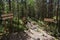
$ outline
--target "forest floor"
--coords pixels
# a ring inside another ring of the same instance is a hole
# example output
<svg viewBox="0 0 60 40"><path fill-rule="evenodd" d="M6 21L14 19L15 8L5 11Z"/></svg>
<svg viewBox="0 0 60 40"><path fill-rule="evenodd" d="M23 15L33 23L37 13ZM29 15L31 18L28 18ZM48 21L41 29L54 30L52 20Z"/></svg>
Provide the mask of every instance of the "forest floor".
<svg viewBox="0 0 60 40"><path fill-rule="evenodd" d="M55 40L55 38L47 33L47 32L39 28L39 26L36 22L32 21L30 23L29 21L26 25L26 26L28 29L29 30L25 30L23 33L22 31L20 32L11 33L7 35L2 35L4 36L0 39L3 40Z"/></svg>

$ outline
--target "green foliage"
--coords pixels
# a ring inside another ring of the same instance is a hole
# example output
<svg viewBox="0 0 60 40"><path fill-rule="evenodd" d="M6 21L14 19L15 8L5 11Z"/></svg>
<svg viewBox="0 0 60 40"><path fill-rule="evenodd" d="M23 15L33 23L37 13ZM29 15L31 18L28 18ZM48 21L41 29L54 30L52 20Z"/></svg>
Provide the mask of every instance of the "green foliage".
<svg viewBox="0 0 60 40"><path fill-rule="evenodd" d="M35 3L33 2L36 0L27 0L27 4L31 6L34 6Z"/></svg>
<svg viewBox="0 0 60 40"><path fill-rule="evenodd" d="M18 17L16 20L16 16L13 21L15 22L12 24L16 24L12 26L14 26L18 31L23 31L27 29L26 27L23 23L21 19L18 20Z"/></svg>
<svg viewBox="0 0 60 40"><path fill-rule="evenodd" d="M0 32L3 33L4 32L4 28L1 24L0 26Z"/></svg>

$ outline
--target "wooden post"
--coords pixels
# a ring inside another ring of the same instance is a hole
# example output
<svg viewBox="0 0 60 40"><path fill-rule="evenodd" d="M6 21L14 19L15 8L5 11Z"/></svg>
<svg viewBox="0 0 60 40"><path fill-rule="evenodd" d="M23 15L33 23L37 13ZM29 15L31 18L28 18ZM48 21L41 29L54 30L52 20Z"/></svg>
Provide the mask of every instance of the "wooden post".
<svg viewBox="0 0 60 40"><path fill-rule="evenodd" d="M7 25L6 27L6 22L7 21L3 20L4 31L6 34Z"/></svg>
<svg viewBox="0 0 60 40"><path fill-rule="evenodd" d="M10 34L13 30L12 29L12 17L10 20L10 28L9 31L10 29Z"/></svg>

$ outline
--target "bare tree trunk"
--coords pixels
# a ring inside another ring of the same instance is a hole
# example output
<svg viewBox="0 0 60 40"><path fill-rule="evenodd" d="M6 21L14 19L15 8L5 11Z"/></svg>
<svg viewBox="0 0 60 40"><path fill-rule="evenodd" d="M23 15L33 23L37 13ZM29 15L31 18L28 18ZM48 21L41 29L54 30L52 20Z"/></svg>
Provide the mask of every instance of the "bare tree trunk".
<svg viewBox="0 0 60 40"><path fill-rule="evenodd" d="M11 0L9 0L9 11L11 11Z"/></svg>
<svg viewBox="0 0 60 40"><path fill-rule="evenodd" d="M58 0L57 8L56 19L58 23L58 19L59 9L59 0Z"/></svg>
<svg viewBox="0 0 60 40"><path fill-rule="evenodd" d="M47 8L45 7L47 7L46 2L46 0L42 0L42 5L41 8L42 6L41 10L42 8L41 13L42 18L41 16L42 20L44 20L44 16L45 17L47 12Z"/></svg>
<svg viewBox="0 0 60 40"><path fill-rule="evenodd" d="M49 0L48 11L48 17L51 18L53 17L53 0Z"/></svg>

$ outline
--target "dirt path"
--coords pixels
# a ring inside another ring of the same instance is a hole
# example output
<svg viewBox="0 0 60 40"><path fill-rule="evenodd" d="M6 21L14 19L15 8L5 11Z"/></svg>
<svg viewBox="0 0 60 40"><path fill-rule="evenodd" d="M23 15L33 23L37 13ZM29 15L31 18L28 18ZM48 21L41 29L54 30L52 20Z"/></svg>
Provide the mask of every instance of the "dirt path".
<svg viewBox="0 0 60 40"><path fill-rule="evenodd" d="M7 35L2 35L4 36L0 39L3 40L55 40L54 37L53 37L49 35L44 31L41 29L37 27L40 26L36 24L38 23L33 22L29 23L29 21L26 26L26 28L27 26L29 30L25 30L25 32L20 31L22 32L11 33Z"/></svg>
<svg viewBox="0 0 60 40"><path fill-rule="evenodd" d="M42 29L38 28L38 25L34 24L34 22L30 23L28 23L27 26L29 29L29 31L25 31L30 37L30 38L26 40L55 40L54 37L53 37L49 35L44 31Z"/></svg>

